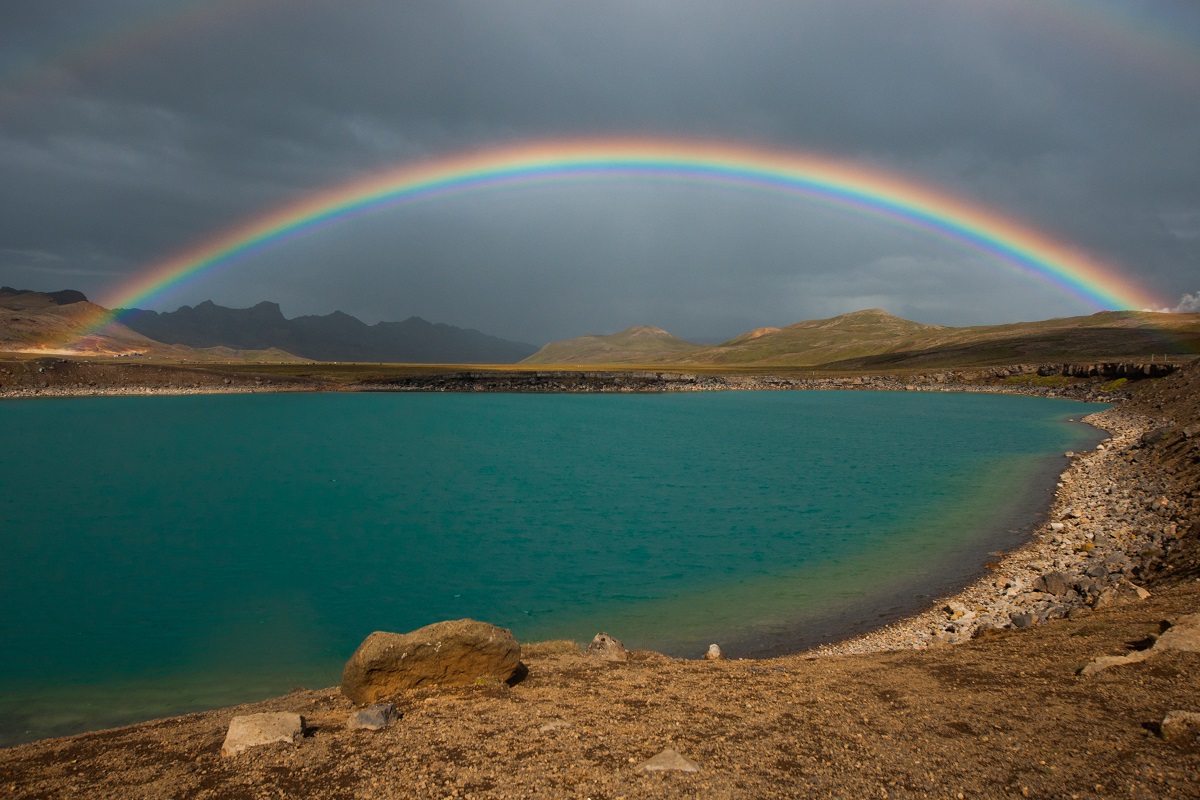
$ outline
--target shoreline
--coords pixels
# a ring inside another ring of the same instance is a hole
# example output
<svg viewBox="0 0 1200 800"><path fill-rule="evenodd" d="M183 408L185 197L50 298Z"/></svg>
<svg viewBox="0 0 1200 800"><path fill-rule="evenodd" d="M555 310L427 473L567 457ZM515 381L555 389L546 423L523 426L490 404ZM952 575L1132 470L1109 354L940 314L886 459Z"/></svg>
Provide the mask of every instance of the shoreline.
<svg viewBox="0 0 1200 800"><path fill-rule="evenodd" d="M934 600L925 600L899 613L901 618L825 645L755 654L748 661L790 656L825 657L910 650L959 643L1007 629L1025 627L1064 617L1073 618L1138 596L1137 563L1146 548L1161 547L1165 537L1152 526L1162 517L1148 509L1149 492L1142 487L1133 495L1099 491L1113 483L1114 460L1154 426L1147 416L1126 411L1123 403L1080 419L1108 434L1098 449L1072 454L1067 468L1058 475L1058 488L1039 522L1022 531L1023 544L1004 553L997 563L989 564L987 573ZM295 391L322 391L308 387L246 385L205 387L102 387L91 391L34 389L24 394L1 393L0 397L22 398L267 393ZM939 382L935 387L915 388L919 391L956 391L1047 396L1044 387L966 387ZM1139 529L1137 534L1097 538L1087 530L1087 523L1105 519L1127 519L1134 510L1137 520L1124 526ZM1043 576L1050 571L1064 574L1065 591L1047 593ZM864 384L843 383L820 388L852 388L856 390L892 390L869 380ZM1104 564L1104 575L1086 576L1087 569ZM1137 468L1125 468L1117 479L1128 480ZM1076 582L1090 577L1096 586L1075 587ZM1016 621L1013 615L1033 615L1029 620ZM775 390L805 390L793 384Z"/></svg>
<svg viewBox="0 0 1200 800"><path fill-rule="evenodd" d="M1026 541L988 566L986 573L957 591L938 596L923 610L881 627L812 649L809 654L825 657L915 649L956 644L1001 630L1028 627L1056 619L1075 616L1139 597L1145 590L1138 583L1141 554L1164 544L1166 523L1152 507L1154 490L1144 486L1113 491L1113 487L1135 477L1127 466L1116 463L1121 453L1137 443L1154 426L1145 416L1126 412L1118 405L1080 419L1108 434L1095 449L1071 454L1067 468L1059 474L1055 493L1041 521L1025 534ZM1121 530L1110 536L1111 525L1098 533L1092 526L1119 519ZM1045 579L1050 572L1063 575L1061 584ZM1095 586L1077 584L1090 579Z"/></svg>

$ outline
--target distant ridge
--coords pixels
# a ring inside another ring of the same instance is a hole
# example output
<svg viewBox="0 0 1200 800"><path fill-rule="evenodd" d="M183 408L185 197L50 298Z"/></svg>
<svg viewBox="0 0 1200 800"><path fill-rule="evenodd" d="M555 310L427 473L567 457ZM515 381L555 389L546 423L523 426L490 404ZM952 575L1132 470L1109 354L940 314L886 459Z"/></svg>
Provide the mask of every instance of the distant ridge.
<svg viewBox="0 0 1200 800"><path fill-rule="evenodd" d="M668 358L680 358L690 353L703 349L701 345L693 344L670 334L663 329L651 326L633 326L617 333L606 335L589 335L548 344L521 362L528 364L616 364L648 362Z"/></svg>
<svg viewBox="0 0 1200 800"><path fill-rule="evenodd" d="M257 350L278 348L305 358L321 361L436 363L514 363L537 351L534 346L493 337L474 330L432 323L415 316L401 322L381 322L371 326L339 310L326 315L285 318L278 303L265 301L246 309L232 309L205 300L194 307L184 306L173 312L159 312L137 309L118 309L119 318L130 329L161 342L199 348L222 347Z"/></svg>
<svg viewBox="0 0 1200 800"><path fill-rule="evenodd" d="M0 288L0 299L11 301L24 295L29 295L34 297L27 298L37 304L45 304L38 298L47 298L55 305L69 305L81 302L89 302L85 294L76 290L64 290L45 293L28 290L21 290L5 286Z"/></svg>
<svg viewBox="0 0 1200 800"><path fill-rule="evenodd" d="M162 343L108 319L110 312L101 306L90 302L82 292L71 290L44 292L0 287L0 352L16 352L52 355L142 356L185 361L244 361L275 362L304 360L273 347L255 350L223 348L193 348L182 345ZM93 327L104 322L100 331L80 338L79 332Z"/></svg>
<svg viewBox="0 0 1200 800"><path fill-rule="evenodd" d="M879 309L870 309L823 319L804 321L780 328L758 328L715 346L695 345L657 328L632 328L607 336L587 336L551 343L523 363L550 365L616 364L657 366L796 367L866 370L1063 361L1140 359L1154 354L1184 356L1200 354L1200 314L1168 314L1152 312L1116 311L1036 322L956 328L912 322Z"/></svg>

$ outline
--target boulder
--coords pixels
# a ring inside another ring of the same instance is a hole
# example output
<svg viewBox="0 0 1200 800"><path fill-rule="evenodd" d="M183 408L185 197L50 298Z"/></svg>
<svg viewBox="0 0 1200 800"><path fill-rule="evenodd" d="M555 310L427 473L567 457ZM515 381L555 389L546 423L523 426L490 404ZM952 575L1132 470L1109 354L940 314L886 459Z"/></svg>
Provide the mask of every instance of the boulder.
<svg viewBox="0 0 1200 800"><path fill-rule="evenodd" d="M376 731L384 729L400 719L400 714L393 703L377 703L362 709L353 710L348 716L346 728L352 730L365 730Z"/></svg>
<svg viewBox="0 0 1200 800"><path fill-rule="evenodd" d="M721 660L725 658L718 644L714 643L710 644L704 656L705 660Z"/></svg>
<svg viewBox="0 0 1200 800"><path fill-rule="evenodd" d="M235 716L231 721L221 751L222 756L235 756L249 748L277 743L292 744L304 735L304 721L300 714L284 712L272 712L239 716Z"/></svg>
<svg viewBox="0 0 1200 800"><path fill-rule="evenodd" d="M517 672L520 662L520 645L508 630L470 619L435 623L406 634L375 631L365 639L345 665L341 687L344 695L359 706L378 702L420 686L458 686L475 684L480 681L507 681Z"/></svg>
<svg viewBox="0 0 1200 800"><path fill-rule="evenodd" d="M618 640L604 632L599 632L592 640L585 652L585 656L611 661L623 662L628 660L628 654L623 644Z"/></svg>

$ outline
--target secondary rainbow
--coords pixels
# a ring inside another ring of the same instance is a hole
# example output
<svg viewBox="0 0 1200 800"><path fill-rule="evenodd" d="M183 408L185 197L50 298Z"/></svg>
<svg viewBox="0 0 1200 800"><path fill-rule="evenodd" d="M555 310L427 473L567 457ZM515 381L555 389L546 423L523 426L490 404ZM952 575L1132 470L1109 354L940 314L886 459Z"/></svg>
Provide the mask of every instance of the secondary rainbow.
<svg viewBox="0 0 1200 800"><path fill-rule="evenodd" d="M289 240L357 216L410 203L473 192L494 191L520 186L590 182L602 180L687 182L771 192L810 200L901 223L987 254L989 263L1001 262L1034 276L1100 309L1153 308L1162 303L1110 266L1065 243L968 200L875 167L820 156L718 143L669 140L568 140L500 147L405 165L318 192L238 226L155 265L109 295L104 305L115 308L142 305L198 276Z"/></svg>

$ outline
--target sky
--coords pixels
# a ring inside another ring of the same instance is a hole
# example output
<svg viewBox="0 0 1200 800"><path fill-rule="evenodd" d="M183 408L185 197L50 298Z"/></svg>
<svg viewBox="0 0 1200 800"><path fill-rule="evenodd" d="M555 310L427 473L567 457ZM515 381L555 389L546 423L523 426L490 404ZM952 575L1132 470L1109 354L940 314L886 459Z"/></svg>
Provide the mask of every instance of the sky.
<svg viewBox="0 0 1200 800"><path fill-rule="evenodd" d="M895 173L1000 213L1106 262L1171 309L1200 311L1200 5L1193 0L811 0L524 2L509 0L0 0L0 285L48 291L72 287L102 302L159 263L262 214L336 185L427 159L545 140L663 137L814 154ZM287 316L345 311L370 322L418 316L532 344L653 324L694 341L717 342L749 330L876 307L923 323L988 324L1092 313L1097 307L974 249L842 208L717 186L627 180L568 182L449 197L365 215L260 251L147 301L157 311L210 300L236 308L277 300Z"/></svg>

